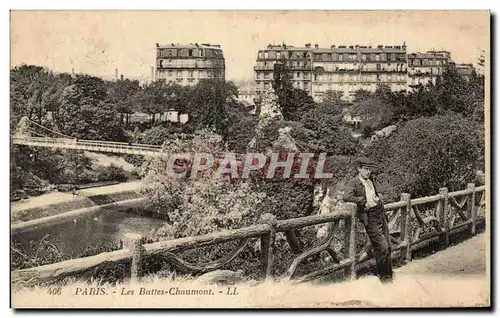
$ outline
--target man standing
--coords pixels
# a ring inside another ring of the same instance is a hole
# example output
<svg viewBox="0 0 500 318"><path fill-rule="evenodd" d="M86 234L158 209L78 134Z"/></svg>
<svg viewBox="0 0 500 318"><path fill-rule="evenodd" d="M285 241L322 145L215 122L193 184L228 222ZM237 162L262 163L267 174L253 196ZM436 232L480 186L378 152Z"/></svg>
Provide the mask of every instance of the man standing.
<svg viewBox="0 0 500 318"><path fill-rule="evenodd" d="M392 282L393 276L391 257L391 250L388 224L382 201L379 197L371 177L373 171L376 166L372 160L363 157L357 159L357 165L358 175L347 183L344 196L344 201L356 203L358 208L358 217L360 221L364 226L374 252L378 274L380 279L383 283Z"/></svg>

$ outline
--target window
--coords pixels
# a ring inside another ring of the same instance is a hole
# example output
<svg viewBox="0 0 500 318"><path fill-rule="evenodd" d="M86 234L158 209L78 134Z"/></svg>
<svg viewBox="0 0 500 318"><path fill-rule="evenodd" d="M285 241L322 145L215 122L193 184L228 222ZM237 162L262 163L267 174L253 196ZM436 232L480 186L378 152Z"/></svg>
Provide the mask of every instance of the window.
<svg viewBox="0 0 500 318"><path fill-rule="evenodd" d="M300 72L297 72L297 73L296 77L299 78L300 78Z"/></svg>
<svg viewBox="0 0 500 318"><path fill-rule="evenodd" d="M269 56L267 51L265 51L264 54L264 59L268 59Z"/></svg>
<svg viewBox="0 0 500 318"><path fill-rule="evenodd" d="M194 78L193 72L194 71L189 71L188 77L192 78L193 76Z"/></svg>
<svg viewBox="0 0 500 318"><path fill-rule="evenodd" d="M379 71L381 70L381 65L382 64L378 63L376 65L376 70Z"/></svg>
<svg viewBox="0 0 500 318"><path fill-rule="evenodd" d="M204 51L205 50L201 49L199 51L199 56L202 57L204 56Z"/></svg>
<svg viewBox="0 0 500 318"><path fill-rule="evenodd" d="M380 61L380 56L381 55L377 54L375 56L375 61Z"/></svg>
<svg viewBox="0 0 500 318"><path fill-rule="evenodd" d="M177 77L182 77L182 71L177 71Z"/></svg>
<svg viewBox="0 0 500 318"><path fill-rule="evenodd" d="M173 76L173 71L169 70L171 71L168 71L168 76Z"/></svg>
<svg viewBox="0 0 500 318"><path fill-rule="evenodd" d="M362 61L367 61L367 56L368 55L364 54L362 56Z"/></svg>
<svg viewBox="0 0 500 318"><path fill-rule="evenodd" d="M277 51L279 52L276 52L276 58L279 59L281 58L281 52Z"/></svg>
<svg viewBox="0 0 500 318"><path fill-rule="evenodd" d="M338 58L339 61L343 61L343 56L344 55L340 54L338 56L339 60Z"/></svg>
<svg viewBox="0 0 500 318"><path fill-rule="evenodd" d="M393 52L390 56L390 60L392 61L396 61L396 54L394 53Z"/></svg>

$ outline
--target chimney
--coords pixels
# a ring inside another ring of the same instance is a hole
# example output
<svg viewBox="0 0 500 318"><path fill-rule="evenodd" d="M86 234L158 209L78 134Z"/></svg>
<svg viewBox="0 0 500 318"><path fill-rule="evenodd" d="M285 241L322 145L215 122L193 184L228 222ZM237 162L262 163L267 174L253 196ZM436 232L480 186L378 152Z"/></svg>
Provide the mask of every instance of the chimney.
<svg viewBox="0 0 500 318"><path fill-rule="evenodd" d="M73 67L72 69L72 76L76 75L75 74L75 71Z"/></svg>
<svg viewBox="0 0 500 318"><path fill-rule="evenodd" d="M123 82L124 77L122 73L120 76L121 81L122 80Z"/></svg>
<svg viewBox="0 0 500 318"><path fill-rule="evenodd" d="M115 68L115 80L118 80L118 70L119 69Z"/></svg>
<svg viewBox="0 0 500 318"><path fill-rule="evenodd" d="M315 49L319 49L319 45L317 44L315 44Z"/></svg>
<svg viewBox="0 0 500 318"><path fill-rule="evenodd" d="M305 46L306 48L310 48L311 44L310 43L306 43Z"/></svg>
<svg viewBox="0 0 500 318"><path fill-rule="evenodd" d="M337 48L336 47L336 45L331 45L331 49Z"/></svg>

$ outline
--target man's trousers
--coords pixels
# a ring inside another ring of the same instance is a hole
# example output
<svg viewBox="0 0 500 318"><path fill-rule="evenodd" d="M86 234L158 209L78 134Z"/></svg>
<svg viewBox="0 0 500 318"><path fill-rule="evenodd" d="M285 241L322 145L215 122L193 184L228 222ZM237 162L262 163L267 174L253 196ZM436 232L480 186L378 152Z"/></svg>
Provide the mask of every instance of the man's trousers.
<svg viewBox="0 0 500 318"><path fill-rule="evenodd" d="M384 281L388 281L392 280L393 273L392 268L390 239L387 218L383 209L383 204L379 204L377 207L371 208L366 211L367 217L367 222L366 224L361 220L365 227L366 232L370 240L376 262L376 265L380 280Z"/></svg>

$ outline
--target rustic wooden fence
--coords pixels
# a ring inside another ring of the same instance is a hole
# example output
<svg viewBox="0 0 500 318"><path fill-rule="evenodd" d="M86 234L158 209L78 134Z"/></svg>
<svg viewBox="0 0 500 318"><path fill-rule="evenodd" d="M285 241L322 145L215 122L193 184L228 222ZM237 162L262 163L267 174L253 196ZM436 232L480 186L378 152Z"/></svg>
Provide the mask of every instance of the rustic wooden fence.
<svg viewBox="0 0 500 318"><path fill-rule="evenodd" d="M239 229L146 244L141 244L141 237L130 233L123 238L123 249L93 256L65 261L11 272L11 282L16 285L31 285L81 273L105 263L131 260L131 280L141 279L143 258L162 253L173 267L184 271L201 273L223 268L240 254L252 239L260 239L260 271L262 280L274 280L273 269L275 258L274 247L277 233L282 232L289 236L295 230L314 225L328 224L327 236L315 246L305 251L294 251L297 255L291 263L287 271L277 279L290 280L296 283L307 281L341 270L352 280L356 275L356 265L369 260L369 242L364 246L361 252L356 252L357 227L356 206L352 203L340 203L331 214L317 215L278 221L272 214L263 214L260 224ZM476 232L476 225L485 220L485 186L476 187L470 183L467 189L449 193L447 188L440 189L439 194L427 197L411 199L409 194L402 194L400 201L384 205L388 217L392 243L392 257L411 261L413 251L436 241L444 248L448 246L450 234L466 230L473 236ZM222 244L228 242L237 242L236 247L227 255L217 260L201 264L190 263L180 258L178 254L183 251ZM326 267L299 277L295 275L300 264L306 259L324 251L329 252L332 262ZM343 229L344 258L340 258L331 246L338 229Z"/></svg>

